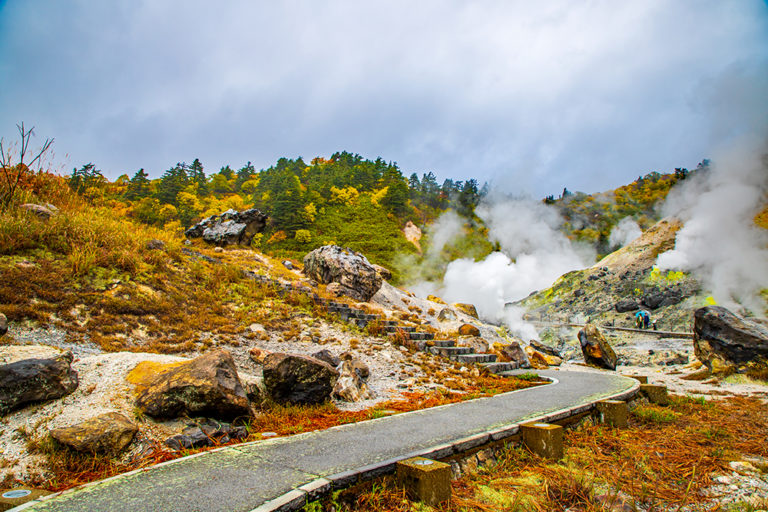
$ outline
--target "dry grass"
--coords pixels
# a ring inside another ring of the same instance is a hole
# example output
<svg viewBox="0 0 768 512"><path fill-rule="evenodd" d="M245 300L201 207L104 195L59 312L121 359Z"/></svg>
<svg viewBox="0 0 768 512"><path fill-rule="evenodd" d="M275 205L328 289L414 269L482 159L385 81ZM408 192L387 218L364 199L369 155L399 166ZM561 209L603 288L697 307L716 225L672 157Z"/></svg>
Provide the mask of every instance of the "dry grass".
<svg viewBox="0 0 768 512"><path fill-rule="evenodd" d="M676 397L669 409L676 417L671 421L661 421L647 409L632 415L629 428L620 430L587 423L577 429L566 432L566 457L561 463L553 464L539 458L522 448L510 446L502 451L496 462L454 481L452 502L436 509L443 511L560 511L564 510L601 511L624 504L631 510L635 502L645 510L676 510L684 505L706 502L700 491L712 485L713 474L728 472L727 463L740 454L768 456L765 433L768 428L768 407L757 399L732 398L715 403ZM343 504L340 510L381 511L410 511L414 508L390 477L367 485L366 489L351 491L353 496L337 497Z"/></svg>

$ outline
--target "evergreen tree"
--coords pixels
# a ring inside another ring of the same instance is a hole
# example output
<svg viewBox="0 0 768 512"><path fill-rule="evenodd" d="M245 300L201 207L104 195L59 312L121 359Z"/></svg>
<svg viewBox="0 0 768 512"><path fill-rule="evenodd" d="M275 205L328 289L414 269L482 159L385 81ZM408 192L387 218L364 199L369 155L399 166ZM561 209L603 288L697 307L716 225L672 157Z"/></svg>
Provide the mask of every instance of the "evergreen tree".
<svg viewBox="0 0 768 512"><path fill-rule="evenodd" d="M209 195L210 191L209 191L207 179L205 175L203 166L199 159L195 157L195 159L189 168L189 182L197 184L197 195L201 197Z"/></svg>
<svg viewBox="0 0 768 512"><path fill-rule="evenodd" d="M133 201L141 199L150 195L151 188L147 173L141 167L130 180L124 197L128 200Z"/></svg>
<svg viewBox="0 0 768 512"><path fill-rule="evenodd" d="M186 164L181 163L177 163L177 165L165 172L161 178L157 188L156 197L161 203L176 205L176 197L185 187L189 185L189 177Z"/></svg>

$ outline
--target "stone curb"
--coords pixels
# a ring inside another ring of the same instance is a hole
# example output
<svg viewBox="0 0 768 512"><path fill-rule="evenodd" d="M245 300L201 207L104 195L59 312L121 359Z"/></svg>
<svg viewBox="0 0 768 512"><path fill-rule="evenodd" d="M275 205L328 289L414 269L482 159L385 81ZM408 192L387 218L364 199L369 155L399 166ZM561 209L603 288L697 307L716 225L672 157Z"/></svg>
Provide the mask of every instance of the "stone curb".
<svg viewBox="0 0 768 512"><path fill-rule="evenodd" d="M519 423L510 424L503 427L409 453L379 462L314 480L299 486L284 494L264 503L249 512L286 512L299 510L309 501L313 501L333 490L349 487L358 482L364 481L395 472L396 462L415 457L441 459L460 454L492 442L501 441L517 434L521 423L530 421L551 422L562 420L595 409L597 401L608 400L621 400L633 397L639 393L640 382L633 379L633 384L628 390L594 399L587 403L537 416L527 417ZM8 512L19 512L40 503L135 474L220 451L235 450L245 445L269 442L271 440L262 440L244 444L226 446L167 461L144 468L138 469L48 495L10 509ZM542 376L555 385L559 384L558 378ZM339 425L330 429L342 429L350 425ZM451 407L451 403L431 409ZM387 418L378 418L366 421L373 422ZM401 414L418 414L418 410ZM522 389L509 392L511 394L526 390ZM312 434L308 432L294 437ZM476 400L489 399L485 397Z"/></svg>

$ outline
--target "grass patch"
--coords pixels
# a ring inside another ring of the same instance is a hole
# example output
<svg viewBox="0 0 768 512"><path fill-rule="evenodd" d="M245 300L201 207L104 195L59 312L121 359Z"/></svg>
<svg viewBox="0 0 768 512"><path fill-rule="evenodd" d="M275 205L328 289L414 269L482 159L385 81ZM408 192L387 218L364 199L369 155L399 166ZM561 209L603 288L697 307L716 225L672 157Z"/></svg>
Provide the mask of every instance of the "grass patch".
<svg viewBox="0 0 768 512"><path fill-rule="evenodd" d="M646 405L640 405L632 410L632 414L642 421L648 423L671 423L678 419L679 414L668 408L658 406L651 404Z"/></svg>

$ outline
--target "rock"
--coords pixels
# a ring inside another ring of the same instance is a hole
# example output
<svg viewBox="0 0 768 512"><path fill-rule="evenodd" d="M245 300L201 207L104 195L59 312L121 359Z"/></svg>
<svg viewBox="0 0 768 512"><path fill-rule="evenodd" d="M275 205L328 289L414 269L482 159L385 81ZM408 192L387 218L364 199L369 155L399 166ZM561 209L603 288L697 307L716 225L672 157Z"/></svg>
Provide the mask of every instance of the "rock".
<svg viewBox="0 0 768 512"><path fill-rule="evenodd" d="M234 440L244 439L248 437L248 429L244 426L233 427L229 424L210 419L205 419L198 422L194 422L188 425L183 429L182 434L174 436L165 440L165 444L170 448L177 451L184 449L188 449L226 444Z"/></svg>
<svg viewBox="0 0 768 512"><path fill-rule="evenodd" d="M20 207L25 210L36 215L38 217L43 220L47 220L54 216L55 212L45 206L30 203L26 203L21 205Z"/></svg>
<svg viewBox="0 0 768 512"><path fill-rule="evenodd" d="M634 311L639 309L639 305L635 299L624 299L617 302L614 307L616 312L620 313Z"/></svg>
<svg viewBox="0 0 768 512"><path fill-rule="evenodd" d="M78 374L70 367L74 357L71 352L41 345L28 345L24 346L0 346L0 416L31 402L60 398L73 392L78 386Z"/></svg>
<svg viewBox="0 0 768 512"><path fill-rule="evenodd" d="M344 362L348 363L361 378L365 380L369 378L370 374L370 370L368 366L362 361L349 352L345 352L341 354L340 359Z"/></svg>
<svg viewBox="0 0 768 512"><path fill-rule="evenodd" d="M253 323L248 326L249 331L255 334L266 334L266 330L262 324L257 323Z"/></svg>
<svg viewBox="0 0 768 512"><path fill-rule="evenodd" d="M303 259L305 275L323 284L338 283L336 290L358 301L366 302L378 291L382 284L382 278L371 263L362 254L333 245L326 245L310 252Z"/></svg>
<svg viewBox="0 0 768 512"><path fill-rule="evenodd" d="M486 340L481 337L477 336L460 336L457 341L457 345L471 348L475 353L487 353L489 348L489 344Z"/></svg>
<svg viewBox="0 0 768 512"><path fill-rule="evenodd" d="M585 361L589 365L612 370L615 370L617 363L617 356L599 329L594 324L588 323L578 334L578 338L581 346Z"/></svg>
<svg viewBox="0 0 768 512"><path fill-rule="evenodd" d="M355 364L355 360L346 360L341 363L339 377L334 386L332 394L337 399L348 402L358 402L364 400L373 398L373 396L360 374L359 369Z"/></svg>
<svg viewBox="0 0 768 512"><path fill-rule="evenodd" d="M650 309L656 309L670 305L677 304L683 300L683 296L679 291L667 289L663 290L659 290L657 289L645 294L642 300L642 304Z"/></svg>
<svg viewBox="0 0 768 512"><path fill-rule="evenodd" d="M427 298L429 301L444 305L446 304L441 298L433 295L428 295Z"/></svg>
<svg viewBox="0 0 768 512"><path fill-rule="evenodd" d="M550 356L562 359L562 355L559 350L558 350L553 347L544 344L535 340L531 340L529 344L532 347L536 350Z"/></svg>
<svg viewBox="0 0 768 512"><path fill-rule="evenodd" d="M114 412L110 412L94 417L72 426L55 429L51 431L51 436L59 442L81 452L98 453L118 453L129 445L138 431L138 427L122 414Z"/></svg>
<svg viewBox="0 0 768 512"><path fill-rule="evenodd" d="M146 246L148 250L165 250L166 246L165 242L162 241L158 239L149 239L151 240L147 241Z"/></svg>
<svg viewBox="0 0 768 512"><path fill-rule="evenodd" d="M480 336L480 331L476 326L466 323L461 325L458 329L459 335L464 336Z"/></svg>
<svg viewBox="0 0 768 512"><path fill-rule="evenodd" d="M236 245L250 245L253 236L264 229L268 217L257 209L250 209L239 212L234 210L229 210L219 215L214 215L203 220L186 230L185 235L189 238L202 238L207 242L217 246Z"/></svg>
<svg viewBox="0 0 768 512"><path fill-rule="evenodd" d="M266 391L275 402L282 404L288 403L295 404L318 404L328 400L339 377L339 372L327 363L307 356L279 353L272 353L265 359L263 372Z"/></svg>
<svg viewBox="0 0 768 512"><path fill-rule="evenodd" d="M392 278L392 274L390 270L382 266L374 264L372 264L372 265L375 270L383 280L388 280Z"/></svg>
<svg viewBox="0 0 768 512"><path fill-rule="evenodd" d="M221 349L211 351L194 359L171 368L155 376L144 390L139 393L136 402L139 408L149 415L158 418L174 418L184 415L208 415L220 418L229 418L251 415L247 396L238 376L232 356L228 351Z"/></svg>
<svg viewBox="0 0 768 512"><path fill-rule="evenodd" d="M451 306L468 315L479 319L477 311L474 305L470 304L462 303L455 303Z"/></svg>
<svg viewBox="0 0 768 512"><path fill-rule="evenodd" d="M559 366L562 362L562 358L540 351L535 348L531 345L525 346L525 352L532 366L537 369L543 369L552 366Z"/></svg>
<svg viewBox="0 0 768 512"><path fill-rule="evenodd" d="M449 308L444 308L439 312L438 316L438 320L441 321L452 321L456 319L457 317L456 313L451 309Z"/></svg>
<svg viewBox="0 0 768 512"><path fill-rule="evenodd" d="M0 313L0 336L2 336L6 334L8 329L6 316L4 314Z"/></svg>
<svg viewBox="0 0 768 512"><path fill-rule="evenodd" d="M288 260L284 260L282 263L285 268L289 270L293 270L295 268L292 262Z"/></svg>
<svg viewBox="0 0 768 512"><path fill-rule="evenodd" d="M419 252L421 252L420 241L422 237L422 233L421 229L410 220L404 225L403 231L405 238L416 247Z"/></svg>
<svg viewBox="0 0 768 512"><path fill-rule="evenodd" d="M323 349L311 355L311 357L327 363L334 368L338 367L341 363L341 359L328 350L327 349Z"/></svg>
<svg viewBox="0 0 768 512"><path fill-rule="evenodd" d="M265 358L273 352L258 347L254 347L249 350L249 356L252 361L258 364L264 364Z"/></svg>
<svg viewBox="0 0 768 512"><path fill-rule="evenodd" d="M526 354L518 341L512 341L501 349L502 358L507 360L509 362L517 364L517 368L530 368L531 364Z"/></svg>
<svg viewBox="0 0 768 512"><path fill-rule="evenodd" d="M345 290L343 286L339 283L334 282L327 285L326 290L327 293L335 297L343 297L345 294Z"/></svg>
<svg viewBox="0 0 768 512"><path fill-rule="evenodd" d="M696 357L701 361L714 373L721 373L728 372L746 365L768 365L768 328L738 316L722 306L708 306L696 310L694 314L694 349Z"/></svg>

